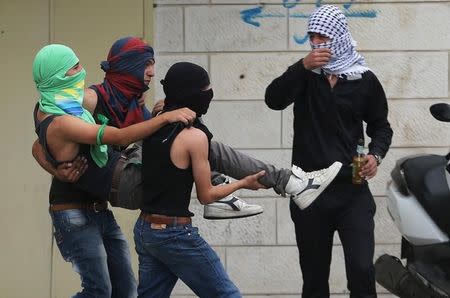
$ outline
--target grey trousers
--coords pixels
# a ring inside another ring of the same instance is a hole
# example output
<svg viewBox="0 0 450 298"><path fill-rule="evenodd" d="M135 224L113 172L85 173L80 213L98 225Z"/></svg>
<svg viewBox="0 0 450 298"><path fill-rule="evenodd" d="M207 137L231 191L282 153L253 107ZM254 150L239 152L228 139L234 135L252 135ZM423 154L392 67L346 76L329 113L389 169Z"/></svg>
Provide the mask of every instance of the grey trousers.
<svg viewBox="0 0 450 298"><path fill-rule="evenodd" d="M265 170L266 175L260 178L260 183L269 188L273 188L275 192L284 196L285 194L285 188L291 175L291 171L287 169L279 169L272 165L263 162L257 159L251 157L219 142L211 141L209 161L212 169L214 171L213 176L219 173L229 176L235 179L241 179L249 175L254 174L262 170Z"/></svg>
<svg viewBox="0 0 450 298"><path fill-rule="evenodd" d="M241 179L249 175L254 174L264 169L266 173L260 180L260 183L269 188L273 188L278 194L285 196L285 188L291 174L290 169L279 169L274 166L251 157L219 142L211 141L209 159L211 167L213 171L212 178L215 178L217 175L224 174L235 179ZM112 206L135 210L140 208L142 200L144 196L143 189L143 181L140 161L142 160L142 147L136 146L138 150L134 150L127 158L129 162L122 171L117 192L111 195L109 200Z"/></svg>

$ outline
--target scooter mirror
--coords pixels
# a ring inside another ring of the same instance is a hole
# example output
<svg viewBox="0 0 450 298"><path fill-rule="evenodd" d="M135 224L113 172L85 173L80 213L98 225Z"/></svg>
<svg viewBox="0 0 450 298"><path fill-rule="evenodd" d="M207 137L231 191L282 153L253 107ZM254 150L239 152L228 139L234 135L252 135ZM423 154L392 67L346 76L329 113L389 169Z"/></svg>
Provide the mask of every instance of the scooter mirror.
<svg viewBox="0 0 450 298"><path fill-rule="evenodd" d="M434 118L440 121L445 122L450 122L450 105L446 103L436 103L438 104L434 104L430 107L430 111Z"/></svg>

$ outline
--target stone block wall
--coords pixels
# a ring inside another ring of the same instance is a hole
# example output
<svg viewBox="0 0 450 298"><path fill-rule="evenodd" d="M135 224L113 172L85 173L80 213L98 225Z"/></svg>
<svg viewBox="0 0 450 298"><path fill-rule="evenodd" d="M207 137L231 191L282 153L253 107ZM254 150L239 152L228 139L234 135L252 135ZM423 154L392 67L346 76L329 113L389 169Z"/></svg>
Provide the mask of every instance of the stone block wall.
<svg viewBox="0 0 450 298"><path fill-rule="evenodd" d="M180 61L189 61L202 65L210 72L215 98L205 119L214 134L215 138L248 154L282 167L290 166L292 138L292 106L281 112L268 109L263 100L266 86L290 65L307 54L309 47L305 34L307 16L317 6L328 1L272 0L261 1L243 0L155 0L155 18L156 82L161 79L171 64ZM376 256L385 253L399 254L400 236L387 213L384 194L390 171L398 157L417 153L447 153L450 141L449 126L434 120L428 112L430 104L449 100L450 1L402 1L378 0L362 1L333 1L346 12L353 37L358 43L358 49L366 58L368 64L382 82L389 101L389 119L394 131L392 147L379 169L378 175L369 183L377 202L376 227ZM246 297L298 297L301 292L301 278L293 225L290 219L287 199L278 197L271 189L257 192L240 190L239 194L251 203L261 204L266 212L258 216L245 219L218 221L204 221L202 208L194 198L191 207L196 214L195 221L206 240L216 249L232 279ZM336 235L330 278L331 297L348 297L343 254L338 237ZM174 297L190 297L194 294L180 282L174 292ZM162 87L156 83L156 98L163 98ZM383 288L377 287L381 297L391 297Z"/></svg>

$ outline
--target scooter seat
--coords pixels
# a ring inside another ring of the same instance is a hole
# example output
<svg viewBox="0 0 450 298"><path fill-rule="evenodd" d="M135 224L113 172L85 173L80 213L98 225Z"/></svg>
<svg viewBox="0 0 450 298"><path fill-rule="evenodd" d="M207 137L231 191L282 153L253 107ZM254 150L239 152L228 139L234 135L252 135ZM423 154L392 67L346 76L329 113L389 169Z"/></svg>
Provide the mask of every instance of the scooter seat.
<svg viewBox="0 0 450 298"><path fill-rule="evenodd" d="M441 167L445 168L447 161L444 156L436 155L423 155L414 157L403 160L401 165L407 185L408 189L417 197L422 197L426 187L425 182L424 175L430 170L437 167Z"/></svg>
<svg viewBox="0 0 450 298"><path fill-rule="evenodd" d="M404 172L404 176L409 190L413 194L435 222L445 233L449 234L450 230L450 218L448 215L450 208L450 190L448 186L445 173L447 162L446 156L432 155L427 155L408 159L402 163L402 167Z"/></svg>

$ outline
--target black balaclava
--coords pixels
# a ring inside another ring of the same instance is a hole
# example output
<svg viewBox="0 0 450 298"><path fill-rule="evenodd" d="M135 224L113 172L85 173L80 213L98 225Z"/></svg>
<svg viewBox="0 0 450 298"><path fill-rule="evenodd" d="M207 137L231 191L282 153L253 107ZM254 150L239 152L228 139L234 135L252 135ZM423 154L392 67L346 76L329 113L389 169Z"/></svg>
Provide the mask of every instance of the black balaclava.
<svg viewBox="0 0 450 298"><path fill-rule="evenodd" d="M207 71L200 66L189 62L179 62L172 65L166 74L165 78L161 82L166 97L164 110L172 110L178 108L186 107L197 113L197 117L199 117L207 112L210 103L213 97L213 89L203 90L210 85L210 80Z"/></svg>

